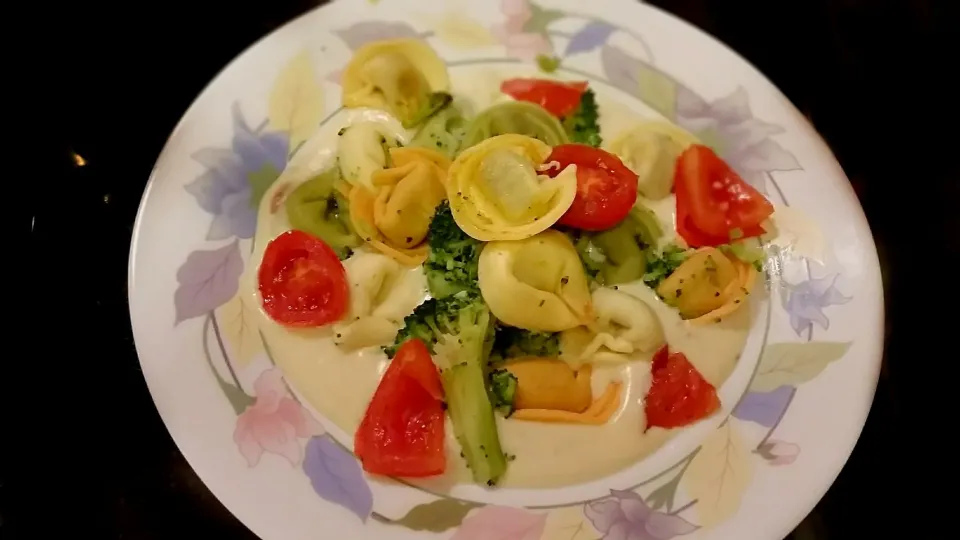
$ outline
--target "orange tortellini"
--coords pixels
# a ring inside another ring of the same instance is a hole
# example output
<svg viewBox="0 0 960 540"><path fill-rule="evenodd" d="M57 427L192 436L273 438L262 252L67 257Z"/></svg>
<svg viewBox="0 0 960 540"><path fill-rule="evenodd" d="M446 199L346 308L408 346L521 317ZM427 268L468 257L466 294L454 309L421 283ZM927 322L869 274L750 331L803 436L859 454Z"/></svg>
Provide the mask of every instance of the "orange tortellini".
<svg viewBox="0 0 960 540"><path fill-rule="evenodd" d="M518 420L594 425L606 424L619 408L622 381L611 381L600 396L594 399L592 389L592 366L588 365L575 369L565 362L553 358L531 357L522 357L510 361L503 367L517 379L516 393L513 404L515 410L510 418Z"/></svg>
<svg viewBox="0 0 960 540"><path fill-rule="evenodd" d="M513 406L517 409L542 409L561 410L578 413L582 412L588 408L592 401L591 379L592 367L587 365L577 370L572 369L567 363L550 358L526 357L510 361L503 367L517 378L517 388Z"/></svg>
<svg viewBox="0 0 960 540"><path fill-rule="evenodd" d="M350 191L350 207L352 223L363 240L379 251L405 265L414 266L422 263L427 253L425 242L430 222L437 206L445 199L444 179L450 161L439 152L424 148L401 147L389 149L389 155L392 165L388 168L373 172L371 176L372 191L359 185Z"/></svg>
<svg viewBox="0 0 960 540"><path fill-rule="evenodd" d="M665 302L678 310L681 317L695 324L703 324L720 321L722 317L731 314L746 303L746 297L752 289L756 280L757 271L753 266L716 248L706 247L697 250L687 259L667 278L659 285L657 292Z"/></svg>

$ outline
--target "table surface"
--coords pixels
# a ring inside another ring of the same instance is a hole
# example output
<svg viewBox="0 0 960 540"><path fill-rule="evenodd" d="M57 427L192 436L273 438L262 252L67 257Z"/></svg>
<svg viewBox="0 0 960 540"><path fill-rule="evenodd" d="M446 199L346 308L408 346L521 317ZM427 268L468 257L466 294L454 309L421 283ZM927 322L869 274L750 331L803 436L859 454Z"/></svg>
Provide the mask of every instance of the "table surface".
<svg viewBox="0 0 960 540"><path fill-rule="evenodd" d="M239 3L209 0L151 5L131 3L97 7L84 3L59 8L51 37L60 49L48 55L57 141L53 191L48 182L33 182L29 239L36 260L51 261L51 251L83 262L69 295L71 338L48 340L65 350L56 362L58 375L37 374L48 379L56 413L32 409L34 432L55 444L5 444L28 459L44 456L40 467L26 467L4 450L0 486L0 536L40 538L40 529L68 525L74 536L133 539L202 538L255 538L209 492L176 449L154 407L139 370L126 305L126 268L132 224L150 168L173 127L199 90L234 56L263 35L322 1L273 0L238 9ZM952 446L937 434L938 414L950 393L929 374L944 361L957 358L956 349L931 346L950 334L945 317L929 317L931 299L951 305L957 290L930 278L958 259L957 168L946 141L932 135L953 111L936 68L944 58L945 29L959 27L952 2L823 0L756 2L720 0L662 0L652 2L717 36L763 71L808 117L832 147L859 195L877 240L883 266L887 308L885 365L873 408L853 456L829 492L792 537L798 540L868 538L884 533L910 539L947 538L950 485L939 485ZM64 284L58 257L33 272L43 284ZM29 305L44 322L54 317L33 302ZM42 289L64 307L64 296ZM86 166L78 167L72 153L82 155Z"/></svg>

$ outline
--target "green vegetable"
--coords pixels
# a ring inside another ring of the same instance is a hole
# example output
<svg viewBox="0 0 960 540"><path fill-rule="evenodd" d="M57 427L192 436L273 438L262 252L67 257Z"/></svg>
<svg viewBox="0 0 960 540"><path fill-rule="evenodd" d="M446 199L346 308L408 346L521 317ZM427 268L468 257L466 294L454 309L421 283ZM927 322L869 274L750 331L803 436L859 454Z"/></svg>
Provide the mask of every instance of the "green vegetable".
<svg viewBox="0 0 960 540"><path fill-rule="evenodd" d="M385 349L391 357L403 342L411 338L420 338L425 342L440 370L449 415L453 425L454 433L462 448L462 452L476 482L492 485L505 473L506 461L500 444L493 407L487 388L487 362L493 345L494 329L493 318L478 291L464 291L442 299L431 298L419 306L404 321L404 328L397 334L394 345Z"/></svg>
<svg viewBox="0 0 960 540"><path fill-rule="evenodd" d="M558 357L560 352L558 333L532 331L508 326L498 326L495 333L494 354L502 359L506 359L526 356L549 357Z"/></svg>
<svg viewBox="0 0 960 540"><path fill-rule="evenodd" d="M509 417L513 411L518 381L515 375L509 371L504 369L499 369L490 372L490 392L492 403L495 409L505 416Z"/></svg>
<svg viewBox="0 0 960 540"><path fill-rule="evenodd" d="M540 54L536 58L536 62L540 70L546 73L552 73L560 67L561 61L559 57Z"/></svg>
<svg viewBox="0 0 960 540"><path fill-rule="evenodd" d="M663 232L655 215L645 208L635 206L624 220L611 229L595 233L580 232L575 241L575 245L587 271L600 285L615 285L640 279L646 273L647 259L646 252L655 247Z"/></svg>
<svg viewBox="0 0 960 540"><path fill-rule="evenodd" d="M580 103L574 113L562 119L562 124L571 141L597 147L601 145L602 139L598 122L599 114L593 90L588 88L581 96Z"/></svg>
<svg viewBox="0 0 960 540"><path fill-rule="evenodd" d="M449 93L443 92L434 92L429 95L419 110L407 120L402 123L403 127L408 129L413 128L439 111L448 105L452 102L452 97Z"/></svg>
<svg viewBox="0 0 960 540"><path fill-rule="evenodd" d="M332 168L305 182L293 190L285 201L285 208L289 222L293 228L313 234L328 244L337 254L341 260L347 258L355 247L362 243L361 238L353 231L350 223L348 202L334 187L340 179L338 168Z"/></svg>
<svg viewBox="0 0 960 540"><path fill-rule="evenodd" d="M465 233L458 227L452 215L448 201L443 201L437 208L428 230L428 253L424 268L430 294L435 298L444 298L462 291L476 290L478 286L478 260L482 244Z"/></svg>
<svg viewBox="0 0 960 540"><path fill-rule="evenodd" d="M718 248L726 253L734 256L745 263L752 264L759 272L763 272L763 264L766 257L766 253L760 245L755 242L748 245L749 238L741 241L719 246Z"/></svg>
<svg viewBox="0 0 960 540"><path fill-rule="evenodd" d="M688 255L687 251L674 244L669 244L659 253L651 251L647 251L647 271L643 276L643 281L652 288L656 289L660 283L676 270L686 259Z"/></svg>
<svg viewBox="0 0 960 540"><path fill-rule="evenodd" d="M570 235L573 242L583 263L586 274L596 282L600 271L607 259L602 250L591 241L591 235L580 231Z"/></svg>
<svg viewBox="0 0 960 540"><path fill-rule="evenodd" d="M468 148L486 139L503 134L520 134L535 138L552 147L569 142L568 135L558 119L538 104L520 101L511 101L496 104L482 111L468 124L462 147Z"/></svg>
<svg viewBox="0 0 960 540"><path fill-rule="evenodd" d="M457 107L452 104L448 104L430 117L426 121L410 142L411 146L430 148L438 151L451 159L458 153L465 133L466 121Z"/></svg>

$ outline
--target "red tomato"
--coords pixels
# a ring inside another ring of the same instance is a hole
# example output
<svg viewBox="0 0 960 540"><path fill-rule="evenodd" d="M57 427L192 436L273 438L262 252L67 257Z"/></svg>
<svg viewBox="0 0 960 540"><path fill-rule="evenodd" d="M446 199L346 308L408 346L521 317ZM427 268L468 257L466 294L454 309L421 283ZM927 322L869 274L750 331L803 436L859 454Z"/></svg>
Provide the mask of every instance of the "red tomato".
<svg viewBox="0 0 960 540"><path fill-rule="evenodd" d="M424 343L416 338L402 344L383 377L355 435L355 453L361 461L364 470L372 474L402 477L422 477L441 474L445 471L444 420L443 394L439 374Z"/></svg>
<svg viewBox="0 0 960 540"><path fill-rule="evenodd" d="M571 206L557 223L584 230L597 231L611 228L624 219L636 202L638 177L614 155L600 149L580 144L564 144L555 147L545 162L558 162L561 166L548 169L547 174L554 177L570 164L577 165L577 193Z"/></svg>
<svg viewBox="0 0 960 540"><path fill-rule="evenodd" d="M765 232L760 224L774 213L774 207L761 193L741 179L738 174L708 147L701 145L692 145L685 150L678 159L675 172L675 191L677 203L677 231L691 247L712 246L730 243L732 231L738 230L743 238L759 236Z"/></svg>
<svg viewBox="0 0 960 540"><path fill-rule="evenodd" d="M683 353L669 353L666 345L654 355L652 367L652 383L645 400L645 411L647 419L647 430L653 427L672 428L686 426L711 415L720 408L720 402L715 389L696 369L688 360Z"/></svg>
<svg viewBox="0 0 960 540"><path fill-rule="evenodd" d="M587 88L587 82L565 82L541 79L519 78L504 81L501 85L501 91L517 100L534 103L539 105L558 118L574 112L579 105L581 96Z"/></svg>
<svg viewBox="0 0 960 540"><path fill-rule="evenodd" d="M348 305L349 291L345 270L334 251L323 241L303 231L293 230L279 235L266 246L258 274L258 281L264 309L271 318L284 325L295 327L310 327L321 326L339 320L345 313Z"/></svg>

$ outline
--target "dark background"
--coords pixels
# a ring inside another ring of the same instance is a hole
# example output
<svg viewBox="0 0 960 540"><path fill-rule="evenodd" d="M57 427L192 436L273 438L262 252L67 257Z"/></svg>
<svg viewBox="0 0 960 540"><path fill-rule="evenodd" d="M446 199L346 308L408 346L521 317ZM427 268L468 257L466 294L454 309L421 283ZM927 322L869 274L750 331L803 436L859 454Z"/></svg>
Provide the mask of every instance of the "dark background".
<svg viewBox="0 0 960 540"><path fill-rule="evenodd" d="M27 243L34 261L45 261L17 274L15 284L33 280L27 305L33 331L55 321L68 328L31 338L41 352L8 354L9 361L31 373L5 377L0 489L0 538L47 538L59 529L74 537L122 539L253 538L252 534L225 510L194 474L170 439L145 388L131 336L126 300L126 271L131 229L145 182L168 134L195 96L227 62L260 37L321 2L297 0L242 3L217 0L171 1L159 3L74 3L64 6L38 4L55 26L33 31L26 55L39 53L44 78L26 80L25 90L55 112L43 131L55 134L54 154L40 163L46 177L32 182L27 200L32 219ZM661 0L652 2L718 37L759 68L808 116L833 149L861 199L880 250L886 287L887 321L884 370L872 412L853 456L830 491L795 534L796 540L870 538L882 535L913 540L947 538L953 486L943 478L954 461L954 421L940 422L955 387L948 368L959 356L947 340L958 285L958 172L956 164L956 86L947 84L958 64L945 31L960 28L955 2L862 0L745 1L729 0ZM82 154L88 165L76 168L70 152Z"/></svg>

